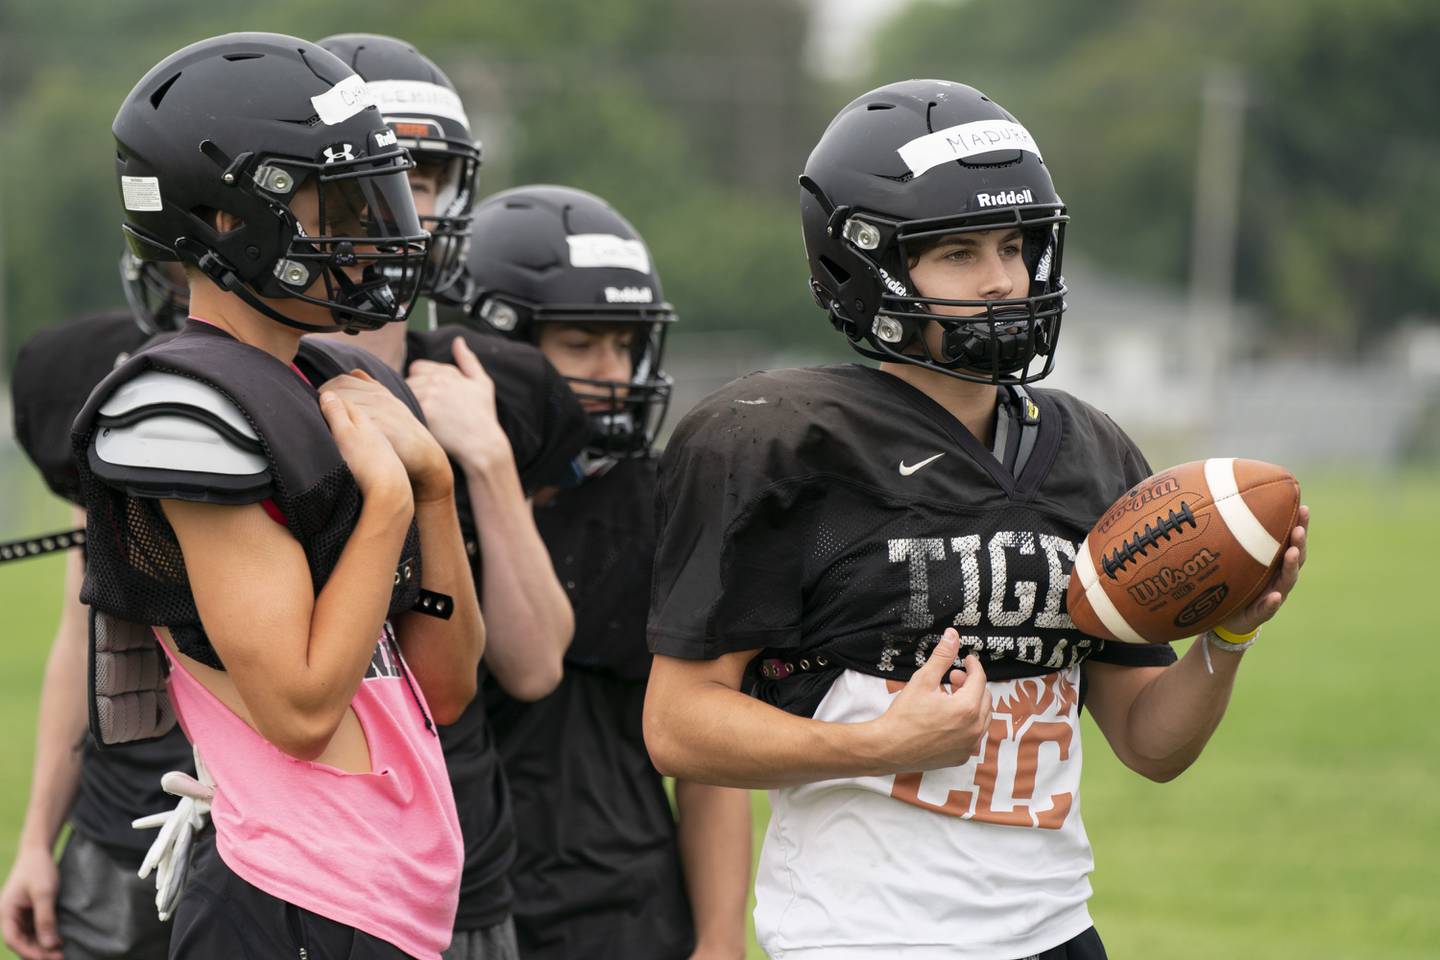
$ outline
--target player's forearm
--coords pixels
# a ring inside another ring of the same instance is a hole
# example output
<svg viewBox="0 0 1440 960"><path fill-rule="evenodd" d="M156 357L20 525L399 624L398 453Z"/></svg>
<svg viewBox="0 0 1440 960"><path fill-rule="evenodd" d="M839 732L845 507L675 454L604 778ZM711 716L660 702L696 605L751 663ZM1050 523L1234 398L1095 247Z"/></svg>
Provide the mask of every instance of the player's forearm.
<svg viewBox="0 0 1440 960"><path fill-rule="evenodd" d="M65 638L57 634L46 673L39 711L31 789L20 840L21 844L52 848L73 803L79 785L82 748L87 716L84 701L85 680L82 660L79 670L72 669L72 665L59 662L69 655L59 649Z"/></svg>
<svg viewBox="0 0 1440 960"><path fill-rule="evenodd" d="M79 551L68 557L64 603L60 622L49 654L41 690L31 788L19 845L51 849L74 801L80 779L81 751L87 723L86 690L87 631L85 609L78 600L81 576Z"/></svg>
<svg viewBox="0 0 1440 960"><path fill-rule="evenodd" d="M283 751L299 759L313 760L329 743L351 703L372 656L386 616L393 587L396 562L401 553L412 514L408 493L391 497L374 490L365 500L358 520L330 576L314 600L307 636L296 643L281 642L254 664L230 661L235 657L220 650L262 736ZM208 630L213 637L254 630L254 625L230 623Z"/></svg>
<svg viewBox="0 0 1440 960"><path fill-rule="evenodd" d="M750 797L747 791L680 780L674 784L678 816L678 842L695 926L697 956L742 958L745 953L745 915L750 885L752 830Z"/></svg>
<svg viewBox="0 0 1440 960"><path fill-rule="evenodd" d="M445 620L415 612L405 613L396 620L397 635L406 659L439 723L454 723L475 695L478 662L487 643L486 622L481 615L459 525L453 496L416 501L415 518L420 533L422 578L425 589L449 596L455 602L450 618Z"/></svg>
<svg viewBox="0 0 1440 960"><path fill-rule="evenodd" d="M875 721L856 723L832 723L794 716L715 681L678 686L665 682L662 671L653 671L645 700L644 737L655 766L666 775L713 785L767 790L835 778L878 775L895 772L887 763L875 733Z"/></svg>
<svg viewBox="0 0 1440 960"><path fill-rule="evenodd" d="M481 593L489 635L485 659L487 666L508 694L522 700L536 700L552 691L561 680L564 655L573 637L574 621L569 601L555 574L549 554L537 530L511 459L483 469L467 464L463 469L477 525L483 566Z"/></svg>
<svg viewBox="0 0 1440 960"><path fill-rule="evenodd" d="M1196 639L1183 657L1162 672L1139 693L1130 709L1126 725L1127 739L1132 757L1121 757L1134 769L1151 779L1165 781L1178 776L1198 758L1226 711L1242 654L1211 650L1212 673L1205 665L1202 648L1203 640Z"/></svg>

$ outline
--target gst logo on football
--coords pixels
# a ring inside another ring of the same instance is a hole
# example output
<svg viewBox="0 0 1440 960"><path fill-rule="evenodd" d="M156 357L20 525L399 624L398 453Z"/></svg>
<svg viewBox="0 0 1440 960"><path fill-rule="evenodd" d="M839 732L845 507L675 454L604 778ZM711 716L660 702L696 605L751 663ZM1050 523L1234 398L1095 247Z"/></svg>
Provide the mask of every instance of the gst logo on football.
<svg viewBox="0 0 1440 960"><path fill-rule="evenodd" d="M377 147L382 148L395 145L399 142L396 133L390 130L382 132L378 132L374 134Z"/></svg>
<svg viewBox="0 0 1440 960"><path fill-rule="evenodd" d="M1180 492L1181 487L1178 479L1172 476L1162 476L1146 487L1138 486L1132 489L1124 500L1113 508L1098 525L1097 532L1104 533L1124 518L1128 514L1142 510L1151 503Z"/></svg>
<svg viewBox="0 0 1440 960"><path fill-rule="evenodd" d="M1159 572L1126 588L1134 600L1141 605L1148 605L1167 595L1177 600L1197 589L1192 581L1205 577L1219 558L1219 554L1211 551L1208 547L1202 547L1197 553L1177 567L1166 567Z"/></svg>
<svg viewBox="0 0 1440 960"><path fill-rule="evenodd" d="M1031 188L1021 188L992 193L979 192L975 196L976 203L980 208L1025 204L1029 204L1034 202Z"/></svg>
<svg viewBox="0 0 1440 960"><path fill-rule="evenodd" d="M1228 585L1223 582L1208 588L1202 592L1174 618L1174 624L1178 627L1188 627L1199 622L1222 604L1229 592Z"/></svg>
<svg viewBox="0 0 1440 960"><path fill-rule="evenodd" d="M648 303L653 302L654 294L650 288L642 287L610 287L603 288L605 297L607 303Z"/></svg>

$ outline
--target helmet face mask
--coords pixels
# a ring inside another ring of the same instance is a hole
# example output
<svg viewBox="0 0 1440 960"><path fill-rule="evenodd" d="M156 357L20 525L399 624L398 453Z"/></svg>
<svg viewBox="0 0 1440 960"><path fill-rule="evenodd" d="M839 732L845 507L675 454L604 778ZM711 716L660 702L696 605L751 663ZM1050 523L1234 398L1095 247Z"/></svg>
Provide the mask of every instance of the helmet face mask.
<svg viewBox="0 0 1440 960"><path fill-rule="evenodd" d="M179 330L188 316L189 286L168 276L163 265L155 261L141 261L126 249L120 256L119 271L126 300L137 326L146 333L152 335Z"/></svg>
<svg viewBox="0 0 1440 960"><path fill-rule="evenodd" d="M1066 220L1063 211L1047 205L1031 205L1000 214L899 222L861 212L849 213L841 227L842 236L856 249L856 256L870 261L884 288L866 337L851 342L856 350L875 359L934 367L955 378L984 383L1025 383L1041 379L1053 370L1055 344L1058 339L1066 289L1058 274ZM944 298L922 294L911 276L911 265L921 252L941 240L970 233L1006 230L1019 228L1028 283L1024 295L997 300ZM924 334L931 323L940 328L938 345ZM873 254L862 245L875 243Z"/></svg>
<svg viewBox="0 0 1440 960"><path fill-rule="evenodd" d="M309 231L294 209L285 208L294 229L290 244L275 273L282 295L327 308L350 329L375 329L397 317L407 316L419 291L415 287L397 289L393 277L419 271L428 254L428 238L414 209L407 173L414 163L398 145L391 153L365 159L330 161L336 148L326 148L325 162L300 165L290 161L282 165L299 175L297 193L311 177L315 185L315 233ZM317 279L323 283L324 297L312 292ZM351 274L357 268L362 268L358 279Z"/></svg>
<svg viewBox="0 0 1440 960"><path fill-rule="evenodd" d="M577 396L586 403L591 425L591 435L587 450L592 456L622 459L648 456L666 416L673 391L673 378L662 369L668 326L676 320L672 307L664 303L649 307L561 304L549 305L519 300L506 294L483 292L470 316L486 330L539 344L545 327L576 327L594 329L628 328L633 336L630 347L630 379L617 380L561 375Z"/></svg>
<svg viewBox="0 0 1440 960"><path fill-rule="evenodd" d="M339 34L319 41L319 45L334 54L362 76L398 146L407 150L418 166L420 178L434 182L433 209L420 215L420 224L432 237L428 257L415 269L386 269L402 300L424 295L453 305L459 303L457 287L463 273L471 210L477 194L482 152L480 144L472 138L466 113L452 82L435 63L402 39L374 34Z"/></svg>
<svg viewBox="0 0 1440 960"><path fill-rule="evenodd" d="M650 323L647 329L638 330L631 350L632 372L629 381L621 381L570 376L563 377L577 396L596 405L589 411L591 434L588 450L592 456L621 459L647 456L667 413L673 390L673 379L658 367L663 355L668 320Z"/></svg>
<svg viewBox="0 0 1440 960"><path fill-rule="evenodd" d="M815 298L857 352L873 359L919 365L959 379L984 383L1027 383L1050 374L1067 292L1060 274L1067 215L1029 134L995 103L969 87L940 81L909 81L874 90L842 109L817 145L800 180L802 220ZM909 269L921 252L943 238L974 232L1019 229L1029 289L1005 300L949 299L920 293Z"/></svg>
<svg viewBox="0 0 1440 960"><path fill-rule="evenodd" d="M125 233L131 253L139 260L182 260L268 318L307 331L372 329L407 317L410 302L390 288L385 272L419 268L428 253L428 239L415 214L406 173L414 164L384 125L361 80L333 55L305 41L273 34L232 34L195 43L155 66L128 95L114 121ZM315 309L284 310L286 299L328 311L330 324L317 319ZM234 89L246 89L247 98L234 98Z"/></svg>
<svg viewBox="0 0 1440 960"><path fill-rule="evenodd" d="M431 236L429 254L419 274L407 276L401 283L418 283L419 294L455 303L455 293L465 269L465 258L471 226L470 210L475 198L480 162L479 147L472 143L430 139L415 140L402 137L399 142L409 150L422 169L438 169L433 213L419 216L420 224ZM397 119L391 129L403 128L406 122Z"/></svg>

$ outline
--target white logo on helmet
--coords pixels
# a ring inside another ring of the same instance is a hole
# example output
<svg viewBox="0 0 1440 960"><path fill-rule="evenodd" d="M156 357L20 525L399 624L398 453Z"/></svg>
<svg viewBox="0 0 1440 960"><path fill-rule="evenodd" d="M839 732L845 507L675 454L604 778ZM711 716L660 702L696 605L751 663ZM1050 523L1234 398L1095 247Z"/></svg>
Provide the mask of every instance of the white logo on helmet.
<svg viewBox="0 0 1440 960"><path fill-rule="evenodd" d="M1009 206L1034 203L1031 188L1021 188L1002 191L995 193L978 192L975 196L976 204L982 208L1001 206Z"/></svg>
<svg viewBox="0 0 1440 960"><path fill-rule="evenodd" d="M605 302L612 303L651 303L654 299L654 291L647 287L604 287Z"/></svg>
<svg viewBox="0 0 1440 960"><path fill-rule="evenodd" d="M1034 282L1039 283L1049 282L1052 265L1052 257L1053 247L1047 247L1036 267L1034 275Z"/></svg>
<svg viewBox="0 0 1440 960"><path fill-rule="evenodd" d="M374 134L377 147L382 148L396 145L398 141L397 136L394 131L388 130L383 132L378 132Z"/></svg>
<svg viewBox="0 0 1440 960"><path fill-rule="evenodd" d="M356 159L353 150L353 145L348 143L344 143L324 148L323 152L326 164L330 164L345 161L352 161Z"/></svg>
<svg viewBox="0 0 1440 960"><path fill-rule="evenodd" d="M909 292L904 284L889 275L883 267L879 269L882 282L885 286L893 295L903 297L909 296Z"/></svg>

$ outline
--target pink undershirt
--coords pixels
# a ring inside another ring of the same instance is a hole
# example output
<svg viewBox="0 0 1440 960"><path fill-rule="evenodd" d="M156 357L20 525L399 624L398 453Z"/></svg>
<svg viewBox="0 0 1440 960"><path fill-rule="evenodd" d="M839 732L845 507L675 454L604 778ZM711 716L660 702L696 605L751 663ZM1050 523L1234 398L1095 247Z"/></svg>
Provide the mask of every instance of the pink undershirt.
<svg viewBox="0 0 1440 960"><path fill-rule="evenodd" d="M439 738L427 728L428 710L387 624L351 705L363 729L369 750L372 773L352 774L324 764L294 759L268 742L206 689L164 645L171 667L169 686L180 724L205 761L217 788L211 811L219 856L236 875L264 892L309 911L371 934L422 960L437 960L452 938L464 848ZM268 499L262 506L277 523L286 523L278 507Z"/></svg>

